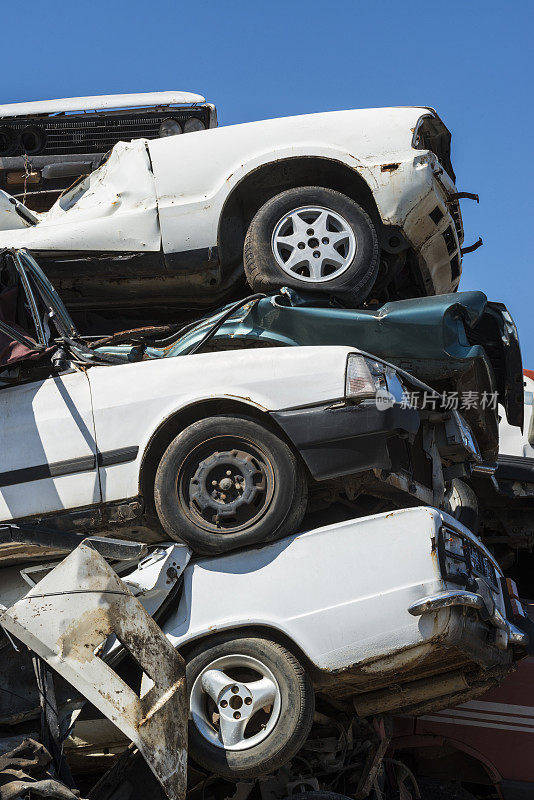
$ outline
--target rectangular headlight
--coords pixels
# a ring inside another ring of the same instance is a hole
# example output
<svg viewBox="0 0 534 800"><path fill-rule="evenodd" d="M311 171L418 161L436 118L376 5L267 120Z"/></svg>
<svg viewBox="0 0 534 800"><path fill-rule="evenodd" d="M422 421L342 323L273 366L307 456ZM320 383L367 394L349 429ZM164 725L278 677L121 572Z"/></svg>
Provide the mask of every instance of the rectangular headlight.
<svg viewBox="0 0 534 800"><path fill-rule="evenodd" d="M360 399L371 398L375 396L378 389L386 387L386 367L378 362L357 354L349 354L347 360L345 390L345 397L352 399Z"/></svg>

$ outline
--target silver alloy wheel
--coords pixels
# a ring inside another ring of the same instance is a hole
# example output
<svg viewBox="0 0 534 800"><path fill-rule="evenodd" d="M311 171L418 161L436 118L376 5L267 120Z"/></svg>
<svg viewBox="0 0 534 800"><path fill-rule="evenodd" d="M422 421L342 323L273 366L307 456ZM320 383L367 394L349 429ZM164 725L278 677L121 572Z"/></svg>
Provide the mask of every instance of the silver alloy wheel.
<svg viewBox="0 0 534 800"><path fill-rule="evenodd" d="M337 277L348 269L354 258L357 248L357 240L349 223L339 214L329 209L318 206L303 206L286 213L275 226L272 237L272 250L277 262L284 272L303 281L314 283L320 283Z"/></svg>
<svg viewBox="0 0 534 800"><path fill-rule="evenodd" d="M197 677L191 690L190 711L193 722L203 737L214 746L227 750L238 751L252 748L264 740L273 730L280 714L281 696L278 682L269 668L256 658L242 654L222 656L208 664ZM246 727L254 715L266 707L270 707L268 719L259 732L245 738ZM262 676L257 680L243 682L233 678L226 673L245 670ZM211 704L213 714L208 710Z"/></svg>

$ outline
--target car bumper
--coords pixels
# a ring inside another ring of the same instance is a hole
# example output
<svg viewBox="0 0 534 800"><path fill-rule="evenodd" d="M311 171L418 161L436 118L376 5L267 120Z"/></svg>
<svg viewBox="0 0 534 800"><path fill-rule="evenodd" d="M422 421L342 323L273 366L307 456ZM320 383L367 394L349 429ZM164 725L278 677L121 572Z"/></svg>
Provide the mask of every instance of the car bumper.
<svg viewBox="0 0 534 800"><path fill-rule="evenodd" d="M390 470L395 467L387 441L394 437L404 438L417 433L420 425L420 415L417 410L397 403L381 411L371 400L357 405L326 405L275 412L270 415L282 429L300 453L314 479L321 480L355 474L373 469Z"/></svg>
<svg viewBox="0 0 534 800"><path fill-rule="evenodd" d="M480 594L463 590L446 590L422 598L409 606L408 611L414 616L420 616L430 613L436 613L445 608L453 608L476 609L481 615L482 619L488 622L494 628L495 633L501 632L495 636L495 645L497 649L504 650L513 645L527 647L529 642L528 635L506 619L495 606L491 609L488 608L485 600Z"/></svg>

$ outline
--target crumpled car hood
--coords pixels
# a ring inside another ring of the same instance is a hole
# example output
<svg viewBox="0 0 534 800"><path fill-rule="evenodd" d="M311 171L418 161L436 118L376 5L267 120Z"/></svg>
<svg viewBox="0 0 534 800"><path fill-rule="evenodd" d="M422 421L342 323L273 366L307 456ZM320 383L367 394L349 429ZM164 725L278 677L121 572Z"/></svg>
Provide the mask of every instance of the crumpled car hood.
<svg viewBox="0 0 534 800"><path fill-rule="evenodd" d="M38 215L38 223L30 227L0 231L0 247L26 248L37 252L50 250L63 251L120 251L159 250L161 241L157 211L156 189L145 140L117 143L106 162L92 173L73 185L67 192L60 197L48 212Z"/></svg>

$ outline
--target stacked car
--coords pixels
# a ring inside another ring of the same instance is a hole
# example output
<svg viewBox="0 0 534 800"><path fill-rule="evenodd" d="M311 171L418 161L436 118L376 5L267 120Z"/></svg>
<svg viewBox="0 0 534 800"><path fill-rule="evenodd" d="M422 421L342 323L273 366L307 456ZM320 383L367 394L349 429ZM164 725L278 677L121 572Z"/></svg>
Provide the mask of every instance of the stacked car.
<svg viewBox="0 0 534 800"><path fill-rule="evenodd" d="M486 528L488 496L495 492L500 410L512 432L523 424L523 377L517 332L507 309L479 292L457 292L464 249L460 199L450 161L450 134L433 109L399 108L336 112L178 134L176 97L164 96L165 133L116 144L100 165L61 194L48 211L38 212L3 191L0 198L0 555L5 697L0 693L0 724L10 740L33 733L41 705L49 750L58 775L68 782L61 753L67 752L75 775L101 777L90 796L100 800L124 789L125 759L132 775L143 769L128 754L101 775L129 740L139 749L168 798L183 797L188 750L190 796L226 797L230 780L241 797L284 798L295 792L332 790L355 797L419 797L418 770L391 755L391 714L432 714L474 699L503 680L529 648L530 625ZM188 706L189 746L184 742L183 703ZM29 670L31 659L20 643L33 651L38 683Z"/></svg>

